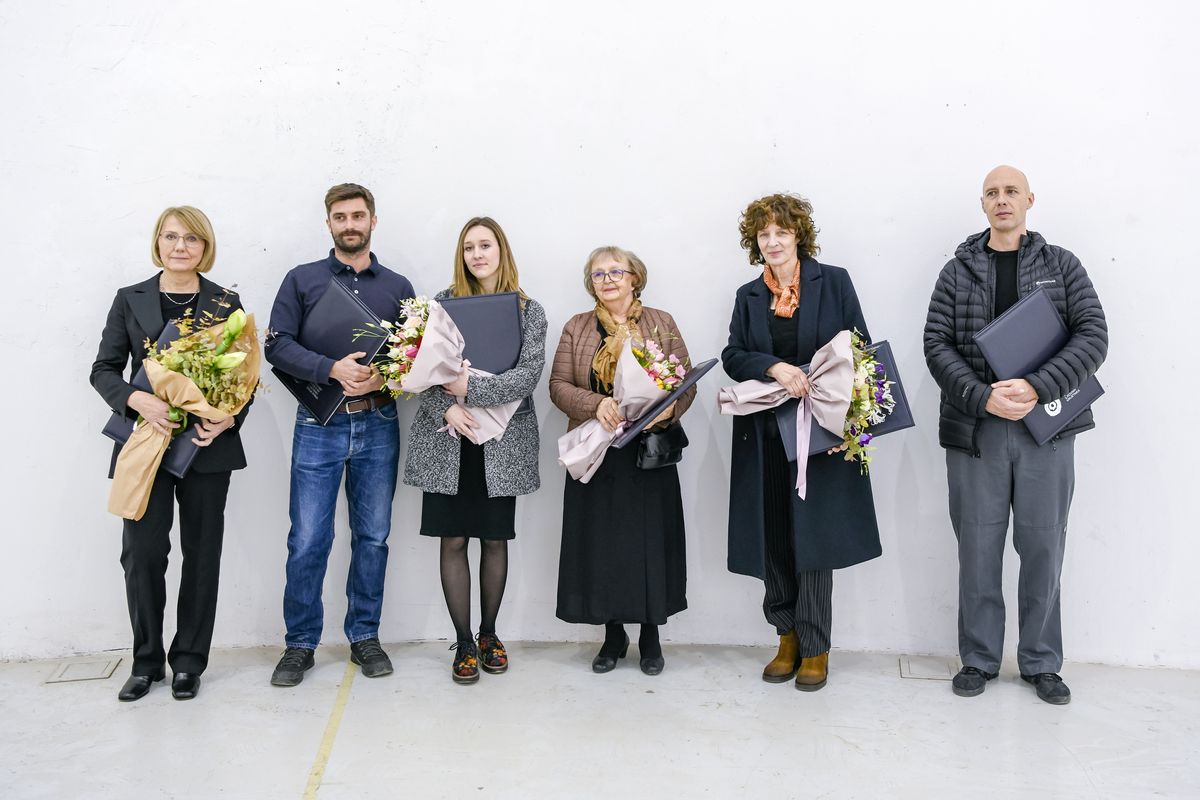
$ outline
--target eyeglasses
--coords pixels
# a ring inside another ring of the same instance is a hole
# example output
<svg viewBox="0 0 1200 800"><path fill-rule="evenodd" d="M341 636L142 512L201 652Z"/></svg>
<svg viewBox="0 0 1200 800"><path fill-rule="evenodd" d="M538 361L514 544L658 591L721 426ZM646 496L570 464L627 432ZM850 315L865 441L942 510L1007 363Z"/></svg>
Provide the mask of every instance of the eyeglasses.
<svg viewBox="0 0 1200 800"><path fill-rule="evenodd" d="M193 234L188 234L181 236L173 232L165 232L159 234L159 239L173 248L182 238L184 244L188 249L192 249L203 244L205 240Z"/></svg>
<svg viewBox="0 0 1200 800"><path fill-rule="evenodd" d="M610 279L614 283L619 283L629 271L617 268L607 272L601 271L595 271L590 273L591 281L595 284L602 284L606 279Z"/></svg>

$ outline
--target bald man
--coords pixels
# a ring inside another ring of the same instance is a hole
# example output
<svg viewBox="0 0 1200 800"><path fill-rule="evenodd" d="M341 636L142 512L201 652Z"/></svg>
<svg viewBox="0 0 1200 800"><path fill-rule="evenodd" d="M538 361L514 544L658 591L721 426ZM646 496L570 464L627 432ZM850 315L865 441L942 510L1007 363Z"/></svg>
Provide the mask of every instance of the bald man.
<svg viewBox="0 0 1200 800"><path fill-rule="evenodd" d="M1068 514L1074 486L1073 449L1075 435L1095 426L1091 410L1084 411L1051 441L1039 447L1021 420L1038 404L1049 403L1079 388L1103 364L1109 339L1103 310L1086 271L1072 253L1027 230L1025 218L1035 201L1026 176L1013 166L999 166L985 176L980 202L990 228L968 237L941 271L932 296L924 333L924 349L928 366L941 391L939 441L946 450L950 513L959 551L959 647L963 667L953 680L953 692L962 697L978 696L998 674L1003 652L1005 611L1001 577L1004 550L1011 512L1014 546L1020 558L1018 593L1018 665L1022 679L1033 685L1040 699L1058 705L1069 703L1071 692L1058 674L1063 663L1060 612L1060 582ZM1045 288L1071 333L1065 347L1034 373L1012 380L996 381L974 341L977 332L1016 301L1039 287Z"/></svg>

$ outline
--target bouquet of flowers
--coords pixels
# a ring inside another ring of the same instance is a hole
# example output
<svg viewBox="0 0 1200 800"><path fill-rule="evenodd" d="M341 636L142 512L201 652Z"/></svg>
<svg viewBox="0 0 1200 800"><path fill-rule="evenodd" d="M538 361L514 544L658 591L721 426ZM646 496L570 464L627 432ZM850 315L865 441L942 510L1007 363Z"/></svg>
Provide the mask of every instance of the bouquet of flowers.
<svg viewBox="0 0 1200 800"><path fill-rule="evenodd" d="M869 473L870 458L869 451L876 449L869 444L873 438L869 428L882 422L895 409L895 401L890 391L894 381L888 380L884 366L878 362L859 332L854 330L851 337L854 371L850 405L845 420L843 441L846 447L845 460L858 460L863 474Z"/></svg>
<svg viewBox="0 0 1200 800"><path fill-rule="evenodd" d="M403 301L404 320L395 324L383 322L387 337L387 345L375 362L387 381L386 386L394 396L413 395L454 382L465 370L473 375L487 377L492 373L473 368L464 357L465 341L455 322L438 302L423 297ZM475 444L501 438L520 404L519 400L509 403L483 408L467 406L477 423L468 438ZM457 436L458 432L448 426L442 430L452 436ZM465 405L461 397L458 402Z"/></svg>
<svg viewBox="0 0 1200 800"><path fill-rule="evenodd" d="M622 418L628 421L636 420L646 414L652 406L670 393L682 382L687 369L675 355L666 356L658 342L648 339L636 346L627 338L617 362L613 382L613 396L617 403ZM559 463L565 467L572 478L586 484L602 463L608 448L627 426L627 421L611 432L605 430L599 420L591 419L562 436L558 441Z"/></svg>
<svg viewBox="0 0 1200 800"><path fill-rule="evenodd" d="M239 309L224 320L206 319L214 324L199 329L189 316L177 323L182 335L168 346L158 350L147 340L148 353L143 365L154 394L170 405L170 420L184 423L188 413L217 423L235 415L250 402L258 386L261 353L252 316ZM136 521L144 515L154 477L171 439L150 426L139 423L121 450L117 460L109 502L109 512Z"/></svg>
<svg viewBox="0 0 1200 800"><path fill-rule="evenodd" d="M386 387L393 397L399 397L407 393L401 388L420 350L429 316L431 306L437 304L423 296L403 300L401 304L401 321L394 323L385 320L381 322L383 334L376 334L369 331L356 331L353 337L383 335L387 342L375 360L375 364L384 378Z"/></svg>

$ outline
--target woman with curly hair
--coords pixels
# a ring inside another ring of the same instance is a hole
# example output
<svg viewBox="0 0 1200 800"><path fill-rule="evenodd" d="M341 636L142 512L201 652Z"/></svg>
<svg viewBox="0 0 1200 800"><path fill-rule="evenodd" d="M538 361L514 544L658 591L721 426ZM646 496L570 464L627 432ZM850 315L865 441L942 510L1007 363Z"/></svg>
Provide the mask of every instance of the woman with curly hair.
<svg viewBox="0 0 1200 800"><path fill-rule="evenodd" d="M764 615L780 636L778 655L764 668L763 680L779 684L795 678L796 689L815 692L827 682L832 616L832 571L880 556L881 550L869 478L835 449L808 459L806 501L796 493L797 466L787 460L774 411L734 417L729 514L729 570L765 581ZM817 262L816 228L809 202L793 194L773 194L751 202L741 217L740 234L751 264L763 268L760 276L737 289L728 342L721 355L725 372L735 380L776 380L796 399L807 395L810 386L801 366L840 331L858 329L869 342L869 335L851 279L845 269Z"/></svg>

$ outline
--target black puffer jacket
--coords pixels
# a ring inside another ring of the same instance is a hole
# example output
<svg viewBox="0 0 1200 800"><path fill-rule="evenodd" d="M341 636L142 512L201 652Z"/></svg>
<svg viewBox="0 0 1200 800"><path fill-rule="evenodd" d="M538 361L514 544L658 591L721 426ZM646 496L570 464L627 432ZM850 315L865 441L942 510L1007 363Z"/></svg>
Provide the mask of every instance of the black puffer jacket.
<svg viewBox="0 0 1200 800"><path fill-rule="evenodd" d="M985 250L991 231L969 236L942 270L932 295L924 332L924 349L928 368L941 389L939 440L941 446L979 455L975 439L995 378L974 341L975 334L994 318L995 258ZM1034 373L1024 376L1037 392L1040 403L1048 403L1077 389L1101 366L1107 354L1108 334L1103 310L1088 275L1073 253L1048 243L1035 231L1022 236L1018 254L1018 294L1023 297L1040 286L1045 288L1072 334L1062 350ZM1079 415L1059 436L1071 435L1095 427L1090 408Z"/></svg>

